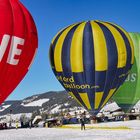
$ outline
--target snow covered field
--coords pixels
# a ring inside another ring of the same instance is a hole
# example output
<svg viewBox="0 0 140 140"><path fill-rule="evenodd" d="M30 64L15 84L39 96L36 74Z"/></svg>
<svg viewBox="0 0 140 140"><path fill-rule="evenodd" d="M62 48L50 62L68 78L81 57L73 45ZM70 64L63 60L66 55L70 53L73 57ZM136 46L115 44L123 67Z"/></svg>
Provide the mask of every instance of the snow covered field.
<svg viewBox="0 0 140 140"><path fill-rule="evenodd" d="M133 120L135 121L117 122L105 123L93 125L94 126L98 126L102 127L107 126L113 127L120 126L125 126L133 129L128 130L114 130L96 129L90 129L88 128L84 131L79 130L81 129L70 129L52 128L39 128L27 129L9 130L1 130L0 133L0 140L140 140L140 120ZM88 126L90 126L89 124Z"/></svg>

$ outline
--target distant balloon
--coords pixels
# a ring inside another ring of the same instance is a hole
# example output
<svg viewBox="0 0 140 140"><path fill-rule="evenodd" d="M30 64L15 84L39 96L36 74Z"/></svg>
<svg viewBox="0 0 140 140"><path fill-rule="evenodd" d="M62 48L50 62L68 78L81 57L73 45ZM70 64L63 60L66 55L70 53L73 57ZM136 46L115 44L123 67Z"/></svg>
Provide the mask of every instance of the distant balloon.
<svg viewBox="0 0 140 140"><path fill-rule="evenodd" d="M0 20L1 18L0 25L0 105L7 97L16 87L28 71L36 51L38 43L37 32L35 24L30 14L25 7L21 4L19 0L0 0Z"/></svg>
<svg viewBox="0 0 140 140"><path fill-rule="evenodd" d="M53 71L57 78L63 86L69 93L72 96L76 99L78 103L86 108L91 114L96 115L112 96L115 92L122 84L126 78L132 66L134 59L133 48L133 44L131 39L128 33L123 29L121 27L111 23L99 21L90 21L84 22L74 24L69 26L62 30L56 35L52 41L50 49L50 58L51 64Z"/></svg>
<svg viewBox="0 0 140 140"><path fill-rule="evenodd" d="M134 64L131 71L122 87L121 87L113 97L114 101L116 101L117 105L121 107L124 112L129 112L133 107L140 99L140 75L139 77L140 73L140 33L129 33L129 35L130 35L134 45L134 49L135 55L134 55L135 57Z"/></svg>

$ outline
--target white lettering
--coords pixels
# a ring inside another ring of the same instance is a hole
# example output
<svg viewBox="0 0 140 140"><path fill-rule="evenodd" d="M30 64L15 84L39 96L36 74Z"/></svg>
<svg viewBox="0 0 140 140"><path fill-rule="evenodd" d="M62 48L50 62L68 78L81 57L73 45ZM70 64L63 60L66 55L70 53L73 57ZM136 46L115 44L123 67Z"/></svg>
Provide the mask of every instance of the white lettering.
<svg viewBox="0 0 140 140"><path fill-rule="evenodd" d="M10 39L10 35L4 35L1 42L0 47L0 61L1 61L3 57L7 47Z"/></svg>
<svg viewBox="0 0 140 140"><path fill-rule="evenodd" d="M133 73L131 76L131 82L135 82L136 80L136 73Z"/></svg>
<svg viewBox="0 0 140 140"><path fill-rule="evenodd" d="M131 73L133 74L129 74L126 79L125 82L130 82L128 81L132 82L135 82L137 77L137 74L135 73Z"/></svg>
<svg viewBox="0 0 140 140"><path fill-rule="evenodd" d="M9 53L8 57L7 62L8 63L12 65L17 65L19 61L19 60L14 58L16 54L17 55L20 55L22 51L22 50L17 48L18 45L24 45L24 39L17 37L13 36L11 42L10 50Z"/></svg>
<svg viewBox="0 0 140 140"><path fill-rule="evenodd" d="M17 55L21 55L22 50L18 48L18 45L24 45L25 40L21 38L14 36L13 35L11 39L11 43L10 45L9 43L10 40L10 35L5 34L5 36L4 34L0 45L0 60L1 62L4 56L4 52L5 53L8 46L8 43L10 46L9 53L8 55L7 62L8 63L12 65L17 65L19 61L19 59L15 59L16 54Z"/></svg>
<svg viewBox="0 0 140 140"><path fill-rule="evenodd" d="M126 79L125 82L128 82L130 78L130 74L129 74Z"/></svg>

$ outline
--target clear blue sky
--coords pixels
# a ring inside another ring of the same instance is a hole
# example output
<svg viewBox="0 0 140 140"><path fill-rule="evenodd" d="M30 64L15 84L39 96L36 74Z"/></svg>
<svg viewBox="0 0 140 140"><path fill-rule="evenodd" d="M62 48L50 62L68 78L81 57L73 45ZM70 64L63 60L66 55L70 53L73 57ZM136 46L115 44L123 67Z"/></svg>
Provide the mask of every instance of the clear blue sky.
<svg viewBox="0 0 140 140"><path fill-rule="evenodd" d="M35 20L38 31L39 41L38 51L36 57L32 66L29 72L18 86L12 93L7 100L15 99L14 100L18 99L22 99L28 96L35 94L46 92L51 90L56 91L63 90L63 87L59 83L55 77L51 69L49 62L48 54L50 43L54 35L62 28L70 24L84 20L95 20L95 19L99 20L108 21L116 23L124 28L130 32L140 32L140 1L138 0L20 0L26 7L30 12Z"/></svg>

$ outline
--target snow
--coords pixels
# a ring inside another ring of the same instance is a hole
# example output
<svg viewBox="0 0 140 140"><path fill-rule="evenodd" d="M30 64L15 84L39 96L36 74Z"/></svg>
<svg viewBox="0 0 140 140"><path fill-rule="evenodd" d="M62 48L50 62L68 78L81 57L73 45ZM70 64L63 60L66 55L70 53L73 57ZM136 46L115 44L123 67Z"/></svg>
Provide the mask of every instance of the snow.
<svg viewBox="0 0 140 140"><path fill-rule="evenodd" d="M40 106L41 107L43 103L48 102L50 100L48 99L38 99L40 100L33 101L29 103L25 104L22 103L21 105L26 107L33 106Z"/></svg>
<svg viewBox="0 0 140 140"><path fill-rule="evenodd" d="M10 130L6 130L0 131L0 139L3 140L44 140L85 140L140 140L140 120L133 120L135 121L117 122L97 124L93 124L93 126L97 125L98 126L107 126L105 125L112 126L126 126L132 129L127 130L116 130L98 129L88 129L88 127L85 131L81 131L80 128L76 129L52 128L38 128L26 129Z"/></svg>
<svg viewBox="0 0 140 140"><path fill-rule="evenodd" d="M1 112L10 107L12 105L3 105L1 109L0 108L0 112Z"/></svg>
<svg viewBox="0 0 140 140"><path fill-rule="evenodd" d="M11 114L11 118L14 120L18 119L19 120L22 114L23 116L23 114L27 117L30 118L32 114L32 113L20 113L18 114Z"/></svg>
<svg viewBox="0 0 140 140"><path fill-rule="evenodd" d="M140 109L140 99L134 107L135 108Z"/></svg>
<svg viewBox="0 0 140 140"><path fill-rule="evenodd" d="M113 103L107 104L102 108L100 112L104 111L108 111L112 112L121 108L114 102Z"/></svg>
<svg viewBox="0 0 140 140"><path fill-rule="evenodd" d="M40 122L42 119L42 117L38 115L38 116L35 117L32 123L34 124L35 122L39 120Z"/></svg>
<svg viewBox="0 0 140 140"><path fill-rule="evenodd" d="M23 113L18 113L20 114L9 114L1 116L0 117L1 118L5 118L1 120L0 123L4 122L8 123L11 119L14 120L20 120L21 115L23 115ZM26 117L30 118L32 114L33 113L24 113Z"/></svg>
<svg viewBox="0 0 140 140"><path fill-rule="evenodd" d="M63 105L67 106L70 104L68 103L66 103Z"/></svg>
<svg viewBox="0 0 140 140"><path fill-rule="evenodd" d="M38 98L38 96L36 95L31 98L23 100L23 103L26 104L31 102Z"/></svg>
<svg viewBox="0 0 140 140"><path fill-rule="evenodd" d="M52 112L50 113L54 113L59 112L62 105L58 105L50 111Z"/></svg>
<svg viewBox="0 0 140 140"><path fill-rule="evenodd" d="M112 112L117 110L121 108L114 102L112 103L106 104L102 109L100 112L105 112L103 113L107 115L108 112L110 115L110 110ZM80 113L86 111L83 107L77 107L79 108L75 107L73 108L69 108L69 113L73 116L75 113L76 111L78 114L82 114ZM62 105L55 104L54 106L53 104L53 110L52 108L51 113L59 113L61 111L61 107ZM63 105L67 106L70 104L66 103ZM63 111L66 109L62 109ZM88 116L89 118L89 115Z"/></svg>

